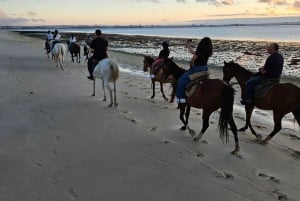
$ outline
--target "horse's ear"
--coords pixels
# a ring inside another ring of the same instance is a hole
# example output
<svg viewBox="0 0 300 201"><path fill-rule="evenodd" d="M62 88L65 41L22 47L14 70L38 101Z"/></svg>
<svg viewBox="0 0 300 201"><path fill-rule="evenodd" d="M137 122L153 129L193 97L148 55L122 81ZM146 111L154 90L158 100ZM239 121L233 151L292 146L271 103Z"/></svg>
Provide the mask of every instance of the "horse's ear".
<svg viewBox="0 0 300 201"><path fill-rule="evenodd" d="M224 59L224 65L227 64L227 63Z"/></svg>

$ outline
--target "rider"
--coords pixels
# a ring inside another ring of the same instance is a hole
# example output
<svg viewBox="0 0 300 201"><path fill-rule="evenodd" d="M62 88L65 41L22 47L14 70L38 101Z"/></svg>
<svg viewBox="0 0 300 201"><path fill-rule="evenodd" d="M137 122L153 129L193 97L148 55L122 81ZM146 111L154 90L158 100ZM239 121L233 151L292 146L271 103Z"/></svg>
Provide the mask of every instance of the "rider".
<svg viewBox="0 0 300 201"><path fill-rule="evenodd" d="M72 35L71 33L71 35L68 42L68 48L69 50L72 43L76 43L76 38L73 33Z"/></svg>
<svg viewBox="0 0 300 201"><path fill-rule="evenodd" d="M179 104L182 103L186 103L185 94L185 88L187 84L191 81L189 77L191 74L203 71L208 71L207 63L209 58L212 54L213 50L212 40L208 37L204 37L199 43L195 52L193 49L190 45L190 40L187 41L186 46L190 52L191 54L192 52L193 56L190 62L190 69L186 72L178 79L177 84L176 91L177 101Z"/></svg>
<svg viewBox="0 0 300 201"><path fill-rule="evenodd" d="M89 33L85 39L84 52L84 56L88 56L88 48L89 48L91 44L92 38Z"/></svg>
<svg viewBox="0 0 300 201"><path fill-rule="evenodd" d="M93 72L96 65L99 61L103 59L108 57L107 52L108 45L108 41L105 39L101 37L102 33L100 29L97 29L95 32L96 37L92 41L90 47L90 51L88 51L94 54L88 59L87 67L88 65L88 70L90 75L87 78L91 80L93 80Z"/></svg>
<svg viewBox="0 0 300 201"><path fill-rule="evenodd" d="M261 81L265 79L269 79L278 80L279 82L282 73L284 60L282 55L278 52L280 46L276 43L271 43L267 48L267 52L270 54L267 59L264 66L260 68L259 67L259 72L257 73L246 82L246 96L245 100L241 100L241 103L246 105L250 105L252 104L253 90L254 86L260 83L261 83Z"/></svg>
<svg viewBox="0 0 300 201"><path fill-rule="evenodd" d="M54 46L56 43L59 43L61 39L61 35L59 34L57 28L54 33L54 37L53 35L54 40L52 44L52 50Z"/></svg>
<svg viewBox="0 0 300 201"><path fill-rule="evenodd" d="M53 35L49 29L46 36L45 45L45 49L47 50L51 41L53 40Z"/></svg>
<svg viewBox="0 0 300 201"><path fill-rule="evenodd" d="M163 41L162 44L163 49L159 52L159 56L155 59L151 66L150 72L151 76L153 78L152 76L154 76L155 66L160 63L165 59L169 57L170 51L168 47L169 47L169 43L167 41ZM164 76L163 80L167 79Z"/></svg>

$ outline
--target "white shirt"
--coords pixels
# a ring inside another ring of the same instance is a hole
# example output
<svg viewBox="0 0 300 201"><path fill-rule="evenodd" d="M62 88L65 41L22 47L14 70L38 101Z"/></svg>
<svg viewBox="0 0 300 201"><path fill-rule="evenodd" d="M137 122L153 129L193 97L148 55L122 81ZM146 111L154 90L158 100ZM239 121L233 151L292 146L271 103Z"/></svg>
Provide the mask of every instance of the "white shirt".
<svg viewBox="0 0 300 201"><path fill-rule="evenodd" d="M53 34L52 33L48 33L47 36L48 41L49 40L53 40Z"/></svg>
<svg viewBox="0 0 300 201"><path fill-rule="evenodd" d="M61 37L61 35L59 34L57 34L54 40L56 41L60 41Z"/></svg>
<svg viewBox="0 0 300 201"><path fill-rule="evenodd" d="M72 37L74 38L70 37L69 42L71 43L75 43L76 41L76 37Z"/></svg>

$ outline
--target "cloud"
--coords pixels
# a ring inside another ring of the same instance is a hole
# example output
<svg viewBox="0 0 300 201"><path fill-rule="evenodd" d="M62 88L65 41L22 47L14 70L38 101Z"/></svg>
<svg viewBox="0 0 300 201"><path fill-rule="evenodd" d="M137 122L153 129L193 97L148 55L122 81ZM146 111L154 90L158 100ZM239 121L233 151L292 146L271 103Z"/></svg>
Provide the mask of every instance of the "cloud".
<svg viewBox="0 0 300 201"><path fill-rule="evenodd" d="M202 3L206 3L217 6L217 7L222 6L234 5L234 0L196 0L196 2Z"/></svg>
<svg viewBox="0 0 300 201"><path fill-rule="evenodd" d="M293 8L297 10L300 10L300 1L298 0L293 3Z"/></svg>
<svg viewBox="0 0 300 201"><path fill-rule="evenodd" d="M258 0L258 2L262 3L266 3L276 5L289 5L289 3L285 0Z"/></svg>
<svg viewBox="0 0 300 201"><path fill-rule="evenodd" d="M46 21L43 19L32 18L16 17L10 17L4 12L0 9L0 26L19 26L26 25L34 23L42 23ZM37 14L33 12L32 12L28 12L27 14L31 16L33 16Z"/></svg>
<svg viewBox="0 0 300 201"><path fill-rule="evenodd" d="M33 16L37 15L37 13L32 11L30 11L26 13L29 14L27 15Z"/></svg>

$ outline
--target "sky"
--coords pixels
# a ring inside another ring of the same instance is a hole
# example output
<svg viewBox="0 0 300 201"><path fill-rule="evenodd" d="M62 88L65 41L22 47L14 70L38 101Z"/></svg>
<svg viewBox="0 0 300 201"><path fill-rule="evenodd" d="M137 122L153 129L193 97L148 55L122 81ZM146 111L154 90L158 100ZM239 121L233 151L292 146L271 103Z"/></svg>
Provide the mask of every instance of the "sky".
<svg viewBox="0 0 300 201"><path fill-rule="evenodd" d="M300 16L300 0L87 0L83 1L77 0L0 0L0 26L23 26L46 25L161 25L184 24L191 24L199 22L201 20L215 19L222 20L230 18L256 18L271 17L294 16Z"/></svg>

